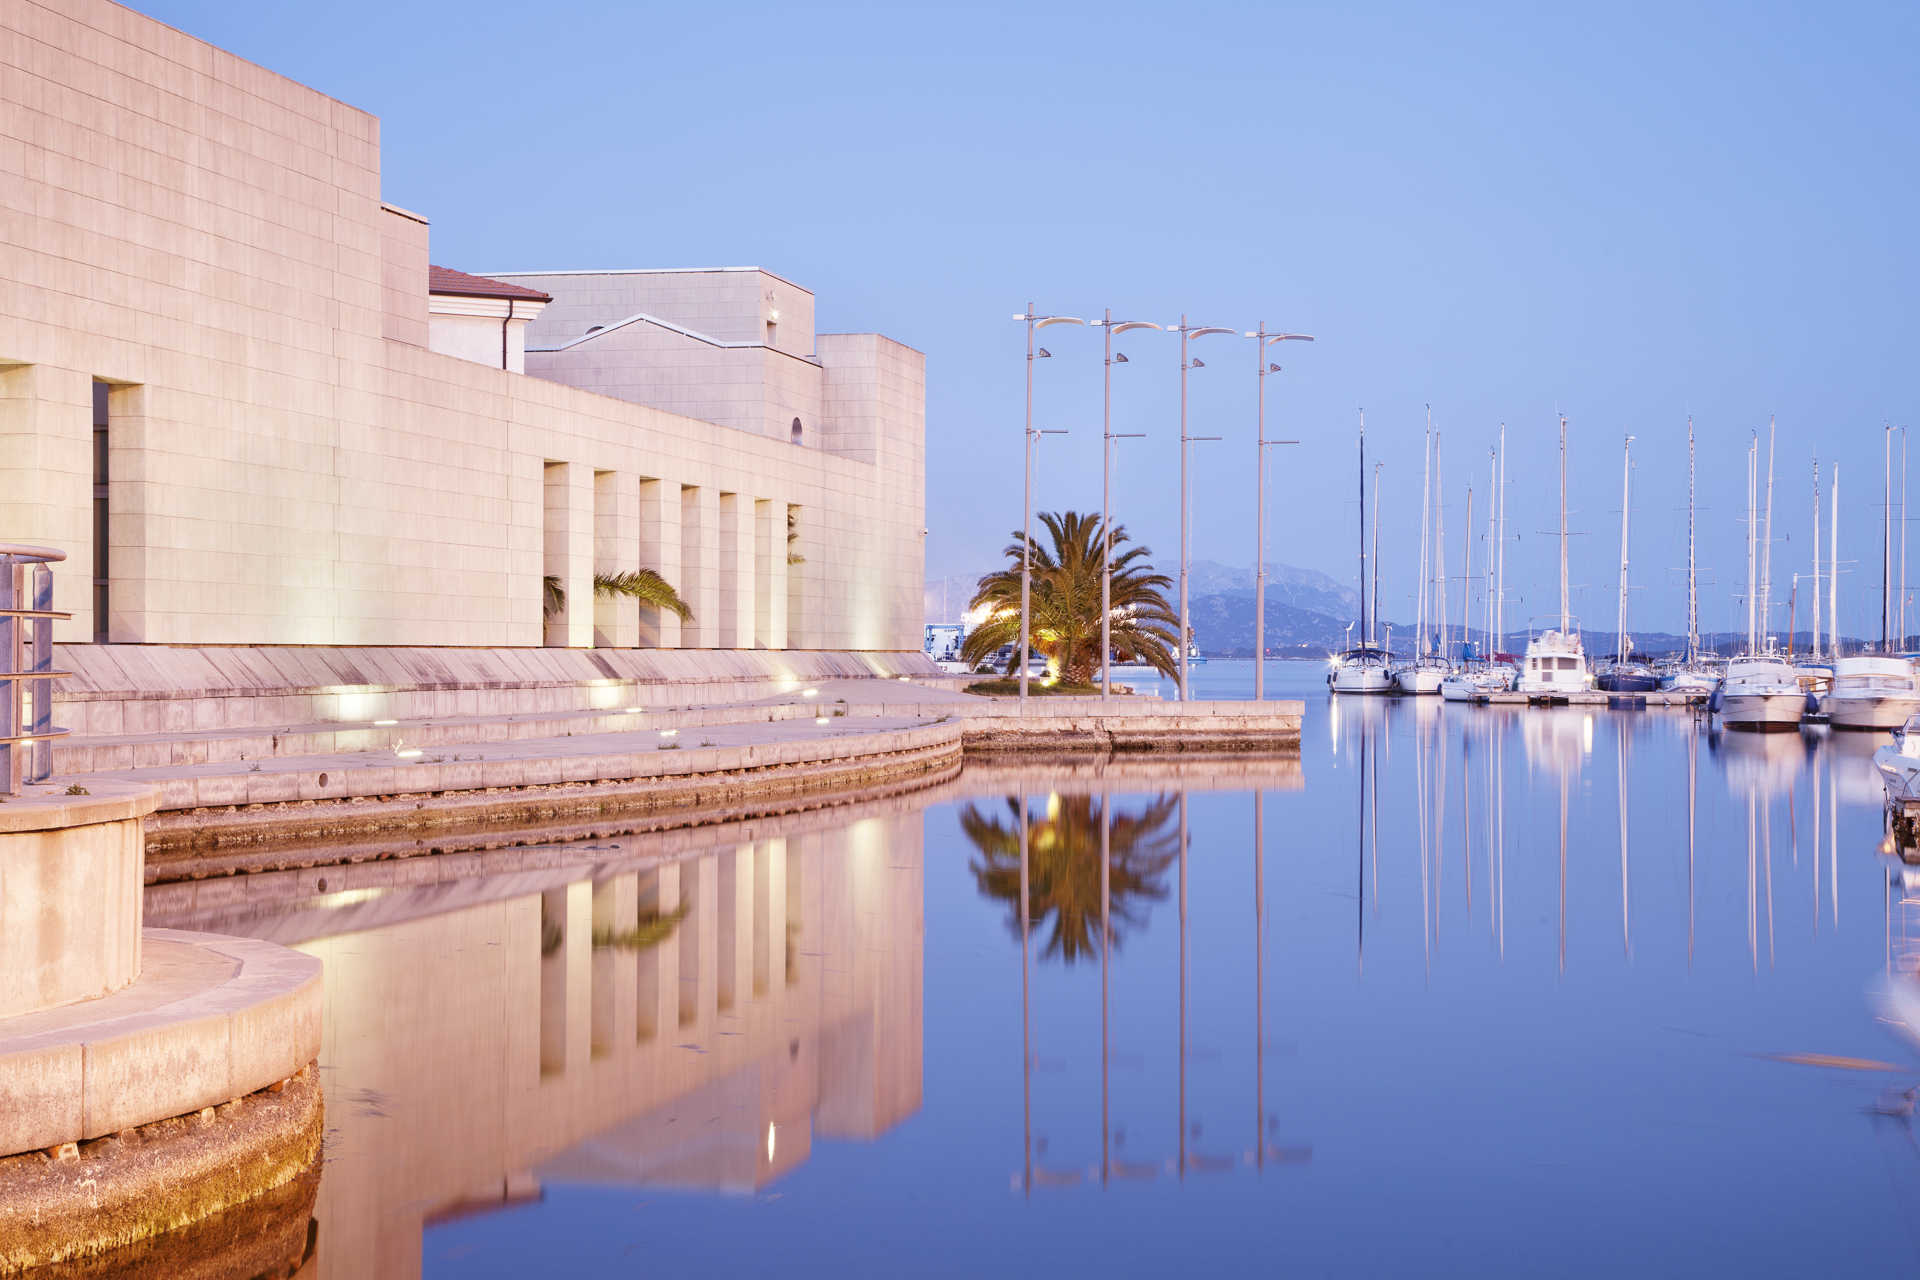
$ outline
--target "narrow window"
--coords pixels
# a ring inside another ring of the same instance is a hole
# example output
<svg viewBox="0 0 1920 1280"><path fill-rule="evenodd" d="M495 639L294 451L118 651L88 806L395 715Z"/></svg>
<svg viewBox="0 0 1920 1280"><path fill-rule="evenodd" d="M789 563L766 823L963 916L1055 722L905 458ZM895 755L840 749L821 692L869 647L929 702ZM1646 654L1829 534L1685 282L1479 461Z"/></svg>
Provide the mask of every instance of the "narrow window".
<svg viewBox="0 0 1920 1280"><path fill-rule="evenodd" d="M792 420L790 431L790 440L793 445L800 445L803 441L803 426L800 418L796 417Z"/></svg>
<svg viewBox="0 0 1920 1280"><path fill-rule="evenodd" d="M93 542L92 587L93 641L104 644L109 639L109 558L110 536L109 489L109 384L95 379L92 385L93 407L93 489L92 494Z"/></svg>

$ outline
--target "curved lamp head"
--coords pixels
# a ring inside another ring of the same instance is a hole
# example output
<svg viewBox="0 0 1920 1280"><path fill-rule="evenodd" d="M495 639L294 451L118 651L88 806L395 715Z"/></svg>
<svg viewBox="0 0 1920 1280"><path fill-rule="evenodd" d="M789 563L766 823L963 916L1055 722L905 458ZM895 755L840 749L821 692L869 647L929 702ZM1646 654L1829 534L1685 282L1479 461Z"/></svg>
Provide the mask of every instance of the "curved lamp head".
<svg viewBox="0 0 1920 1280"><path fill-rule="evenodd" d="M1236 332L1230 328L1220 327L1205 327L1186 330L1187 334L1190 338L1197 338L1215 334L1231 334Z"/></svg>
<svg viewBox="0 0 1920 1280"><path fill-rule="evenodd" d="M1056 324L1084 325L1086 323L1082 318L1067 316L1047 316L1038 318L1035 322L1035 328L1042 328Z"/></svg>
<svg viewBox="0 0 1920 1280"><path fill-rule="evenodd" d="M1161 330L1163 326L1150 322L1116 322L1111 325L1111 331L1116 335L1129 331L1139 329L1148 329Z"/></svg>

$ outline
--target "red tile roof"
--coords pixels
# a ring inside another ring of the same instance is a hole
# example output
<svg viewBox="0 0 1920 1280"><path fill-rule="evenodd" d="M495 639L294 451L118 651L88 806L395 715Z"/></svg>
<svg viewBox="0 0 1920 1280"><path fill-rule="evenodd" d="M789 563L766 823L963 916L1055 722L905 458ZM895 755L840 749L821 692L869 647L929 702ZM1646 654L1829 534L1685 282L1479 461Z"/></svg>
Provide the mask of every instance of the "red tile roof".
<svg viewBox="0 0 1920 1280"><path fill-rule="evenodd" d="M429 293L456 296L536 300L550 303L551 295L529 288L436 265L429 265Z"/></svg>

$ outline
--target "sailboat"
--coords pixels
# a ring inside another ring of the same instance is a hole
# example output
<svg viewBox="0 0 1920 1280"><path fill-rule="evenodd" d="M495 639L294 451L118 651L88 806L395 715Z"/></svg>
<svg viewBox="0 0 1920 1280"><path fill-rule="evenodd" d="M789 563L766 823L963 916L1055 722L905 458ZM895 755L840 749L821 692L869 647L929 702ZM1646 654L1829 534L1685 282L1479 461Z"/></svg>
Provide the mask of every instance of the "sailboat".
<svg viewBox="0 0 1920 1280"><path fill-rule="evenodd" d="M1893 615L1889 599L1891 584L1891 437L1888 433L1888 505L1883 514L1883 618L1882 654L1837 658L1833 661L1831 686L1819 703L1834 728L1881 730L1903 729L1914 715L1920 714L1920 689L1911 660L1892 652L1886 621Z"/></svg>
<svg viewBox="0 0 1920 1280"><path fill-rule="evenodd" d="M1571 615L1568 562L1566 417L1560 416L1560 606L1558 626L1530 636L1516 687L1534 701L1564 701L1570 693L1588 690L1592 683L1581 636Z"/></svg>
<svg viewBox="0 0 1920 1280"><path fill-rule="evenodd" d="M1423 468L1423 489L1420 573L1414 657L1394 670L1393 679L1396 690L1403 695L1431 695L1439 692L1442 681L1451 669L1444 656L1429 649L1429 620L1440 618L1438 593L1434 588L1433 566L1437 561L1437 553L1429 536L1438 534L1436 462L1438 455L1438 438L1432 427L1429 405Z"/></svg>
<svg viewBox="0 0 1920 1280"><path fill-rule="evenodd" d="M1704 698L1710 696L1718 682L1718 675L1703 660L1699 651L1697 578L1695 536L1695 438L1692 418L1688 416L1688 548L1687 571L1687 632L1685 650L1678 665L1666 667L1660 671L1660 687L1669 692Z"/></svg>
<svg viewBox="0 0 1920 1280"><path fill-rule="evenodd" d="M1628 574L1629 566L1629 505L1632 435L1625 437L1623 463L1621 549L1618 610L1616 632L1616 651L1612 662L1597 676L1596 685L1600 690L1611 693L1647 693L1658 689L1658 679L1649 662L1633 652L1631 639L1627 631Z"/></svg>
<svg viewBox="0 0 1920 1280"><path fill-rule="evenodd" d="M1507 688L1505 674L1474 658L1468 658L1440 681L1439 695L1446 701L1480 701ZM1461 631L1463 655L1472 651L1468 641L1470 588L1467 584L1472 583L1471 540L1469 535L1463 552L1462 599L1461 607L1462 621ZM1466 518L1468 530L1472 528L1473 494L1470 486L1467 492Z"/></svg>
<svg viewBox="0 0 1920 1280"><path fill-rule="evenodd" d="M1757 432L1749 451L1748 565L1748 641L1745 653L1732 659L1708 706L1719 715L1726 728L1781 731L1798 727L1810 697L1801 689L1794 667L1774 650L1767 617L1770 594L1770 554L1763 553L1756 502L1758 472ZM1768 541L1771 527L1771 464L1772 444L1770 436L1767 512ZM1760 605L1756 622L1756 599Z"/></svg>
<svg viewBox="0 0 1920 1280"><path fill-rule="evenodd" d="M1360 417L1359 443L1360 507L1360 620L1361 644L1330 657L1327 683L1332 693L1385 694L1392 690L1392 678L1388 654L1374 643L1374 613L1377 609L1377 599L1369 606L1367 569L1366 474L1364 415L1363 410Z"/></svg>

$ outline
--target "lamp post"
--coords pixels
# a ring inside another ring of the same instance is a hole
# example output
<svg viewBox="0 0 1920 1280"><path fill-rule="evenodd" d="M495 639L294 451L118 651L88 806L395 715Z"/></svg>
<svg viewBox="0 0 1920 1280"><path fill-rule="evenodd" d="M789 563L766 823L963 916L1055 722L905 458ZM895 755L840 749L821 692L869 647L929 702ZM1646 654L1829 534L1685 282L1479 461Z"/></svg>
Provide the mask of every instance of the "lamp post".
<svg viewBox="0 0 1920 1280"><path fill-rule="evenodd" d="M1264 617L1267 496L1266 491L1267 449L1270 444L1292 444L1298 441L1268 441L1264 433L1265 379L1267 374L1281 372L1281 365L1267 361L1266 349L1270 344L1288 340L1315 341L1311 335L1288 333L1268 334L1262 321L1256 330L1243 336L1256 339L1258 382L1258 424L1256 540L1255 701L1264 700Z"/></svg>
<svg viewBox="0 0 1920 1280"><path fill-rule="evenodd" d="M1161 329L1160 325L1149 322L1113 322L1110 308L1106 308L1101 321L1093 324L1105 330L1103 385L1103 496L1102 517L1103 563L1101 604L1101 697L1110 697L1110 680L1111 548L1112 544L1111 523L1112 442L1118 438L1136 438L1144 433L1129 433L1118 437L1111 429L1111 370L1114 363L1128 363L1126 356L1112 351L1113 335L1136 329Z"/></svg>
<svg viewBox="0 0 1920 1280"><path fill-rule="evenodd" d="M1033 371L1035 358L1051 358L1046 348L1035 348L1035 331L1053 324L1085 324L1077 317L1036 315L1031 301L1025 314L1012 317L1027 323L1026 398L1021 608L1020 613L1019 708L1024 715L1027 705L1029 675L1031 555L1032 473L1033 448L1038 437L1047 434L1066 434L1063 430L1036 430L1033 423Z"/></svg>
<svg viewBox="0 0 1920 1280"><path fill-rule="evenodd" d="M1218 327L1191 327L1183 313L1178 324L1169 328L1180 333L1180 480L1181 502L1180 531L1181 560L1179 582L1179 699L1184 702L1189 698L1188 673L1189 632L1190 496L1188 444L1195 439L1216 440L1220 437L1191 437L1188 433L1188 405L1187 376L1189 368L1205 367L1203 362L1188 357L1188 341L1213 334L1233 334L1234 329Z"/></svg>

